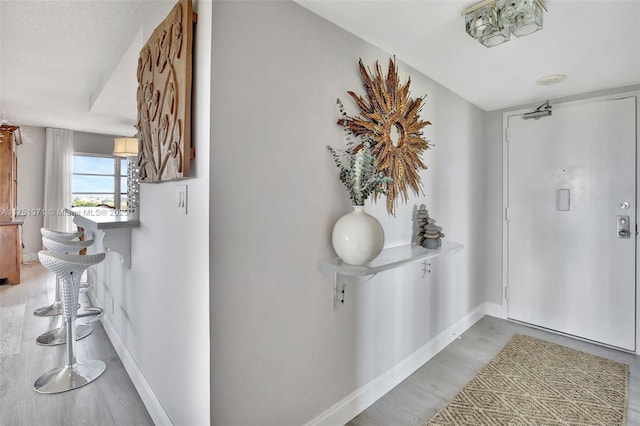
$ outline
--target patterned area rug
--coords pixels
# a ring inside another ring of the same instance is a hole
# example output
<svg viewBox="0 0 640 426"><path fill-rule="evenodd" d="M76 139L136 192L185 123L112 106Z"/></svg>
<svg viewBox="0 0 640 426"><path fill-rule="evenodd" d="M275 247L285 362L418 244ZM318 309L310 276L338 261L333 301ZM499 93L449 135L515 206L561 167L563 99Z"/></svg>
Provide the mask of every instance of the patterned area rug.
<svg viewBox="0 0 640 426"><path fill-rule="evenodd" d="M523 335L515 335L499 354L482 369L447 406L429 421L428 425L573 425L577 426L592 425L624 425L626 421L628 390L628 366L603 358Z"/></svg>

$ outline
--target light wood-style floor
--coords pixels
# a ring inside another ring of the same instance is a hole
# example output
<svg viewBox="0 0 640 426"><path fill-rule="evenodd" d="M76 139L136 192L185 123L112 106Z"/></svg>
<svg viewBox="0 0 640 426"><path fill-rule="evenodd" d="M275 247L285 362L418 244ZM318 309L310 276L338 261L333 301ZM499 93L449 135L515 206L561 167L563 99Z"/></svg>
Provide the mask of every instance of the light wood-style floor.
<svg viewBox="0 0 640 426"><path fill-rule="evenodd" d="M39 346L35 342L36 336L56 325L54 320L36 317L31 314L36 308L48 304L53 298L56 279L38 264L24 265L22 285L0 285L0 426L57 425L128 426L153 424L140 398L99 322L93 323L94 333L78 343L78 359L101 359L107 364L107 371L94 382L77 390L54 395L41 395L32 390L33 381L41 374L64 363L64 346L50 347ZM526 334L628 364L630 368L629 406L627 426L640 426L640 357L512 322L489 317L485 317L407 379L350 422L348 426L402 426L423 425L434 415L517 333Z"/></svg>
<svg viewBox="0 0 640 426"><path fill-rule="evenodd" d="M34 317L33 310L49 304L55 291L55 277L37 263L23 266L21 285L0 285L0 426L37 425L41 426L58 425L78 425L113 426L154 425L122 364L99 322L92 323L94 332L77 344L77 359L99 359L106 363L106 372L94 382L75 390L53 395L42 395L35 392L32 387L35 379L48 370L64 365L65 345L46 347L37 345L35 340L38 335L57 326L58 319ZM80 297L83 304L87 303L86 298Z"/></svg>
<svg viewBox="0 0 640 426"><path fill-rule="evenodd" d="M627 426L640 426L640 356L629 354L523 325L518 323L486 316L412 375L350 422L348 426L422 426L454 397L477 373L484 365L490 361L511 338L516 333L528 335L627 364L630 368L629 395L629 405L627 419Z"/></svg>

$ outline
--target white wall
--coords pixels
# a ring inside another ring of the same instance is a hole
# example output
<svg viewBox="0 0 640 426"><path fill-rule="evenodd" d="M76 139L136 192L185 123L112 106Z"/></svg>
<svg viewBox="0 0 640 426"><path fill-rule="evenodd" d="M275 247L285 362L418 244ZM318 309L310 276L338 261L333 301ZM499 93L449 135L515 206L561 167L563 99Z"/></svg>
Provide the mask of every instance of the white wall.
<svg viewBox="0 0 640 426"><path fill-rule="evenodd" d="M424 133L436 145L423 156L429 168L421 174L426 196L413 196L410 203L399 207L395 219L388 216L383 202L366 207L384 226L388 246L410 243L413 206L425 202L449 239L466 245L462 253L435 261L432 275L423 280L419 264L380 274L366 283L352 283L347 287L346 304L333 311L331 278L319 272L315 262L333 255L329 237L334 222L351 207L325 145L342 146L343 140L335 99L340 96L351 114L358 113L346 90L363 93L357 66L359 57L369 66L379 59L385 67L392 53L384 52L291 2L215 2L213 6L210 241L211 281L211 419L213 425L293 425L308 422L381 375L485 301L485 254L486 246L484 112L418 72L399 62L401 78L411 76L413 97L428 94L422 116L433 123Z"/></svg>
<svg viewBox="0 0 640 426"><path fill-rule="evenodd" d="M81 153L89 153L111 155L113 151L114 138L122 135L109 135L92 133L75 131L74 134L74 152Z"/></svg>
<svg viewBox="0 0 640 426"><path fill-rule="evenodd" d="M494 111L485 114L485 132L484 136L486 145L486 171L484 177L484 192L486 221L484 225L486 233L486 273L484 280L486 287L486 301L496 305L503 305L502 282L502 268L503 220L504 216L502 204L503 184L503 159L502 112Z"/></svg>
<svg viewBox="0 0 640 426"><path fill-rule="evenodd" d="M123 268L117 255L108 254L104 267L104 281L97 284L94 295L100 305L106 307L105 327L148 408L155 424L206 425L210 420L209 401L209 248L209 154L211 35L212 2L207 1L195 1L194 10L199 16L195 27L193 64L192 141L197 153L192 166L192 176L188 179L157 184L142 184L140 190L140 227L132 231L132 266L130 270ZM188 215L181 215L175 206L176 185L188 185ZM156 14L145 29L145 34L149 34L166 15L174 4L168 1L166 13Z"/></svg>
<svg viewBox="0 0 640 426"><path fill-rule="evenodd" d="M25 247L23 253L23 260L27 262L37 260L37 252L42 249L40 229L43 225L43 216L44 184L45 142L45 128L23 126L23 144L17 147L18 173L18 193L17 208L27 213L23 227L23 243Z"/></svg>

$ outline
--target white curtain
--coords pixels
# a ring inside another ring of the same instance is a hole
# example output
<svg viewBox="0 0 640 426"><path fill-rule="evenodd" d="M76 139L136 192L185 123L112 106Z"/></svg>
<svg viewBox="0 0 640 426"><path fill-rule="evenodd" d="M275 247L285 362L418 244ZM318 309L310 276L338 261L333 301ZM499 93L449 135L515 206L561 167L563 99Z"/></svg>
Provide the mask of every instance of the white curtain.
<svg viewBox="0 0 640 426"><path fill-rule="evenodd" d="M47 128L45 143L45 162L44 205L45 212L43 226L59 231L68 232L72 231L72 222L71 217L65 214L64 209L72 206L72 173L73 151L73 130Z"/></svg>

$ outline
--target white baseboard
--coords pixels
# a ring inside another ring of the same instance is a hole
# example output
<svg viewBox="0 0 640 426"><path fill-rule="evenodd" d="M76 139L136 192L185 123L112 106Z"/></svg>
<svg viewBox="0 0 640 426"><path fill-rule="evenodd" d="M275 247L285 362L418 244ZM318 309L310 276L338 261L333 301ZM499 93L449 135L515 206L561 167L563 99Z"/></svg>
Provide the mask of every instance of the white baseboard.
<svg viewBox="0 0 640 426"><path fill-rule="evenodd" d="M106 315L100 320L107 335L134 385L155 425L158 426L174 426L172 422L148 383L133 357L120 337L115 328ZM101 306L94 302L99 302L93 293L90 290L88 293L92 306Z"/></svg>
<svg viewBox="0 0 640 426"><path fill-rule="evenodd" d="M344 425L408 377L484 316L491 310L497 309L484 302L468 314L450 326L413 353L385 372L351 394L308 423L307 426L327 426Z"/></svg>

